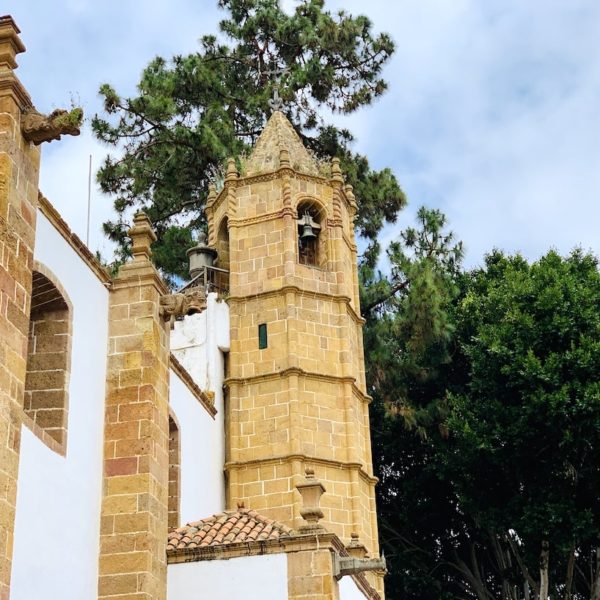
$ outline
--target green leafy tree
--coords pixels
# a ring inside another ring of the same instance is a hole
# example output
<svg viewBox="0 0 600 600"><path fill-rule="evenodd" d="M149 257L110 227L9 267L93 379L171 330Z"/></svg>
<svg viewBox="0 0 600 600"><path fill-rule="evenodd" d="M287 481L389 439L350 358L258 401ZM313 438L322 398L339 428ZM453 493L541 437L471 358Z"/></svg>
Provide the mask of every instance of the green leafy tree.
<svg viewBox="0 0 600 600"><path fill-rule="evenodd" d="M600 529L600 466L597 459L600 448L600 280L597 261L593 256L577 250L565 259L553 251L531 265L519 256L507 257L496 251L487 258L486 268L472 273L459 307L461 348L468 362L468 376L464 386L453 393L448 423L457 450L448 456L448 475L453 481L464 509L483 528L493 532L506 543L513 585L533 597L599 598L600 584L598 566L588 563L598 552Z"/></svg>
<svg viewBox="0 0 600 600"><path fill-rule="evenodd" d="M220 36L202 36L198 53L175 57L170 61L156 57L143 72L136 97L123 98L107 83L100 88L106 115L94 117L92 125L97 138L114 148L116 155L107 157L97 176L102 190L113 197L118 219L104 224L106 234L118 243L121 257L127 256L126 221L133 208L145 209L159 234L153 259L166 275L188 276L185 250L191 245L194 232L204 227L204 206L210 181L218 177L224 159L247 152L264 127L275 86L284 101L284 110L305 143L319 157L339 156L348 182L353 185L360 203L356 230L373 243L384 222L393 222L406 200L391 170L373 171L365 157L351 152L352 134L327 123L320 117L326 110L348 114L370 103L387 89L381 73L395 46L387 34L374 35L368 17L350 15L343 11L333 15L324 9L324 0L300 0L291 16L282 11L277 0L219 0L218 5L229 14L220 24Z"/></svg>
<svg viewBox="0 0 600 600"><path fill-rule="evenodd" d="M427 378L407 377L410 405L429 407L414 423L384 411L387 380L374 380L374 439L382 483L378 498L382 513L382 541L392 565L388 586L394 598L457 598L517 600L530 599L598 600L600 596L600 522L598 446L600 442L600 309L600 278L596 258L578 251L563 259L553 251L534 263L495 252L487 257L485 267L453 279L460 293L444 308L451 328L443 354L434 342L437 369L429 369ZM404 340L386 368L393 370L402 364L411 347ZM391 313L387 319L403 319Z"/></svg>

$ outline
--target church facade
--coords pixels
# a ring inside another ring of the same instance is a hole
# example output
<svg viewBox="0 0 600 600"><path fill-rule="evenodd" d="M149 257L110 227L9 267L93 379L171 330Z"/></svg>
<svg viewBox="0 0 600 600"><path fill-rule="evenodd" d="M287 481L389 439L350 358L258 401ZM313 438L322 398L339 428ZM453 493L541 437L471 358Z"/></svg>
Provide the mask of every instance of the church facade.
<svg viewBox="0 0 600 600"><path fill-rule="evenodd" d="M357 204L335 158L328 165L314 162L283 113L275 109L249 157L237 165L230 159L221 189L211 188L207 204L208 236L190 251L191 283L172 294L151 262L152 225L143 213L136 213L130 233L133 258L112 278L38 190L41 144L77 132L77 115L61 111L40 115L15 73L17 55L25 50L13 19L0 16L0 599L231 600L235 598L287 600L382 599L385 564L379 553L366 388L353 221Z"/></svg>

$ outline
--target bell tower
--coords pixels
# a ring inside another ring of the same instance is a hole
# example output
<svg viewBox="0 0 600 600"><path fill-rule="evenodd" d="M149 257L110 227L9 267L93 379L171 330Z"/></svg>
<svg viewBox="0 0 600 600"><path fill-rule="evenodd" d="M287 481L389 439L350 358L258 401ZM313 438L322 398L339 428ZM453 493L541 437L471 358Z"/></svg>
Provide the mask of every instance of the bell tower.
<svg viewBox="0 0 600 600"><path fill-rule="evenodd" d="M377 527L368 410L370 398L366 396L361 318L359 306L356 246L353 225L357 205L350 186L344 184L338 158L320 166L309 154L283 112L274 111L248 159L243 161L239 174L233 160L229 161L222 191L211 190L208 202L209 245L219 251L217 266L228 269L231 340L227 378L226 424L226 475L229 507L241 503L295 529L303 523L301 498L295 486L303 481L306 468L313 469L327 491L320 503L324 513L321 523L348 544L355 533L373 556L378 554Z"/></svg>

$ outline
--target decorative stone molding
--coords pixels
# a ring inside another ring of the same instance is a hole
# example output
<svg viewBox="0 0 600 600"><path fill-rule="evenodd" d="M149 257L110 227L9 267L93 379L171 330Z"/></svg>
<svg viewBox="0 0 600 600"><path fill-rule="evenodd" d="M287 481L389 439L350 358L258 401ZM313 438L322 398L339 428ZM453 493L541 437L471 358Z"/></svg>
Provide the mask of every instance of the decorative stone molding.
<svg viewBox="0 0 600 600"><path fill-rule="evenodd" d="M142 211L138 211L134 217L134 226L127 232L132 241L132 252L134 261L142 261L149 260L151 254L151 244L156 241L157 237L152 228L151 222L146 214Z"/></svg>
<svg viewBox="0 0 600 600"><path fill-rule="evenodd" d="M304 482L296 485L296 488L302 497L303 505L300 511L301 516L307 523L307 525L303 525L299 528L300 532L305 533L323 530L323 526L319 524L319 520L323 518L324 514L320 507L320 497L327 491L320 481L315 478L314 470L310 468L306 468L305 473L306 476Z"/></svg>
<svg viewBox="0 0 600 600"><path fill-rule="evenodd" d="M75 108L70 111L58 109L47 115L43 114L32 108L21 115L21 129L23 137L28 141L36 145L55 140L60 140L62 135L69 135L78 136L80 133L80 128L83 118L83 111L79 108Z"/></svg>

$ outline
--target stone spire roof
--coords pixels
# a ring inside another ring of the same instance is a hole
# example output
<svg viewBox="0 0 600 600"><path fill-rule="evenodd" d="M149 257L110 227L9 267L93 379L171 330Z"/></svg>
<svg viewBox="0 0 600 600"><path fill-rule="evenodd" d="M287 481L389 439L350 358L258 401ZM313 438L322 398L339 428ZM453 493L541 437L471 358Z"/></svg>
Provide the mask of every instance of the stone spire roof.
<svg viewBox="0 0 600 600"><path fill-rule="evenodd" d="M300 138L287 118L281 111L277 110L272 114L257 141L250 156L244 163L246 175L250 176L277 170L280 166L280 150L288 150L290 166L298 172L313 175L318 175L318 169L316 163L302 143Z"/></svg>

